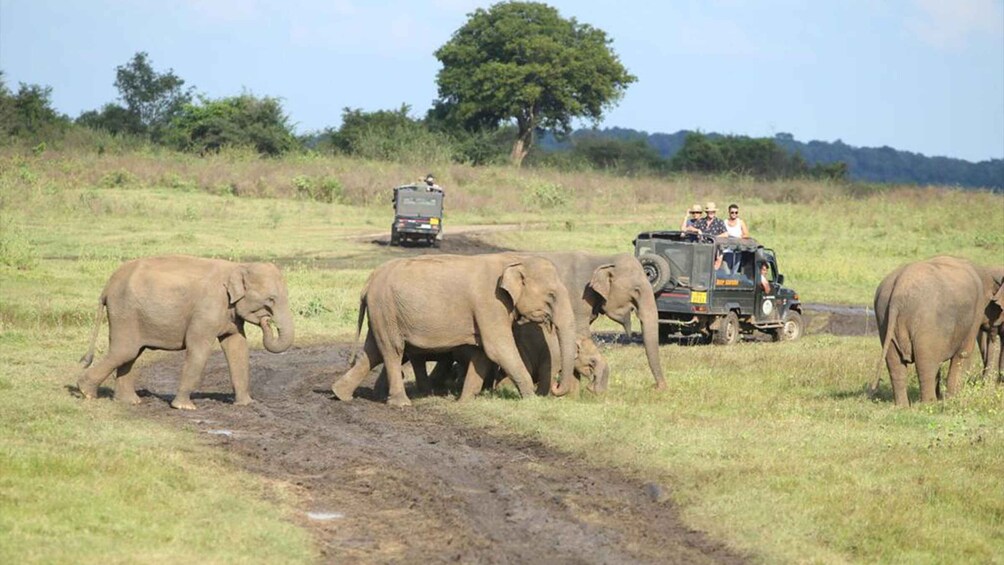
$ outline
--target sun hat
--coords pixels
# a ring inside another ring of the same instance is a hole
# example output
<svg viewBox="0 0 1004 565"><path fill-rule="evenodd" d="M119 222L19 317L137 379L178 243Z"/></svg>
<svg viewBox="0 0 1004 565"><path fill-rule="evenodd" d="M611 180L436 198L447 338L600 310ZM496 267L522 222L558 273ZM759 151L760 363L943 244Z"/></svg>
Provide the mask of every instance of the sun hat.
<svg viewBox="0 0 1004 565"><path fill-rule="evenodd" d="M694 205L690 207L689 212L694 213L698 213L703 212L703 209L700 204L694 204Z"/></svg>
<svg viewBox="0 0 1004 565"><path fill-rule="evenodd" d="M715 203L711 201L710 201L705 204L704 209L705 213L707 211L717 211L717 209Z"/></svg>

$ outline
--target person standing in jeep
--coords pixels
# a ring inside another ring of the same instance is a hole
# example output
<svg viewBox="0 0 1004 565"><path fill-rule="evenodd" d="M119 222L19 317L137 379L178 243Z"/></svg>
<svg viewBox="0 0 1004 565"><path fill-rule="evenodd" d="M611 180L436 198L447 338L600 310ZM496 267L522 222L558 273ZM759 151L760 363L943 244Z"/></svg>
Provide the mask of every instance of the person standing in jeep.
<svg viewBox="0 0 1004 565"><path fill-rule="evenodd" d="M710 201L706 203L704 211L706 215L700 222L698 226L702 233L716 237L727 232L727 227L722 219L717 217L717 209L714 202Z"/></svg>

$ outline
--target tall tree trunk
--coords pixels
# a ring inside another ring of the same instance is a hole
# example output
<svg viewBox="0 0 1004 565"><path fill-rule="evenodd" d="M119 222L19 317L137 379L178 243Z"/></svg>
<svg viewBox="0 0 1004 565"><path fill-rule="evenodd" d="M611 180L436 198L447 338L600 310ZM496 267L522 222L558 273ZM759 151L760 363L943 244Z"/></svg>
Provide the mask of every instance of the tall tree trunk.
<svg viewBox="0 0 1004 565"><path fill-rule="evenodd" d="M517 118L517 123L518 133L517 138L513 145L510 157L511 164L517 168L521 167L522 162L527 155L533 142L533 136L535 120L533 114L528 117Z"/></svg>

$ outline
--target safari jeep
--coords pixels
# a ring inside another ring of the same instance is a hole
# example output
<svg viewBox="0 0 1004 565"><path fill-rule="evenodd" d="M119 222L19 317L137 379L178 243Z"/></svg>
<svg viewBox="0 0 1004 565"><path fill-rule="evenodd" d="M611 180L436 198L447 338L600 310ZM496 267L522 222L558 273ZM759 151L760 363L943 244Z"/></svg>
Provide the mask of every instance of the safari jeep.
<svg viewBox="0 0 1004 565"><path fill-rule="evenodd" d="M783 286L784 276L779 273L775 253L751 239L716 238L677 231L654 231L639 234L634 241L634 253L643 266L655 293L660 325L660 339L665 340L672 336L700 336L717 344L730 345L738 341L741 333L751 334L755 329L767 333L776 341L797 339L804 333L800 302L796 291ZM761 264L767 264L771 292L765 292L758 282ZM715 265L718 254L722 255L721 265L716 269Z"/></svg>
<svg viewBox="0 0 1004 565"><path fill-rule="evenodd" d="M394 195L393 199L395 215L391 228L390 245L398 245L405 243L423 243L428 245L437 246L437 239L442 229L443 201L443 192L439 190L430 190L424 185L409 184L394 188Z"/></svg>

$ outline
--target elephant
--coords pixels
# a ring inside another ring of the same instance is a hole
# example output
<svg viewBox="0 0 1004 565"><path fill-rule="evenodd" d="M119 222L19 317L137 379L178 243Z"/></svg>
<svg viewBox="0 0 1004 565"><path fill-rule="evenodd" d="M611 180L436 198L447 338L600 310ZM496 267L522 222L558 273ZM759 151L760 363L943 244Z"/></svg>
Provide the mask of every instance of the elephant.
<svg viewBox="0 0 1004 565"><path fill-rule="evenodd" d="M279 269L271 263L236 263L224 260L174 255L143 258L126 262L113 273L100 296L89 349L81 359L83 370L76 385L86 398L96 398L98 386L115 370L117 374L114 399L135 405L141 401L135 391L135 374L129 374L134 362L144 350L185 350L186 354L177 393L170 404L177 409L196 410L190 396L197 387L215 339L220 343L228 364L236 405L246 405L252 402L249 389L249 353L244 326L247 321L262 328L264 348L273 353L285 352L292 344L294 337L293 317L289 304L287 288ZM107 355L93 366L95 344L105 309L109 326L109 347Z"/></svg>
<svg viewBox="0 0 1004 565"><path fill-rule="evenodd" d="M392 260L378 267L370 276L361 294L357 333L361 331L364 316L368 318L368 330L361 355L357 355L350 370L332 384L332 392L342 401L351 401L354 391L373 366L383 363L387 374L389 393L388 404L407 407L411 403L404 390L401 369L402 358L407 355L415 366L428 355L474 346L483 352L484 359L500 366L514 379L522 397L528 397L534 394L533 382L519 355L512 329L514 322L553 325L558 338L562 375L573 374L575 344L575 321L568 292L561 283L554 265L544 259L507 253L469 256L434 255ZM473 354L480 364L481 356Z"/></svg>
<svg viewBox="0 0 1004 565"><path fill-rule="evenodd" d="M941 363L950 360L947 382L947 395L951 396L959 390L961 375L971 355L980 326L989 322L986 318L992 307L999 311L1004 295L1000 290L1004 279L1004 267L982 267L960 258L940 256L900 267L885 277L876 290L874 306L882 347L882 356L889 372L897 406L908 406L906 378L908 364L915 363L920 383L921 403L942 398L939 375ZM868 389L872 396L877 390L880 379L878 375Z"/></svg>
<svg viewBox="0 0 1004 565"><path fill-rule="evenodd" d="M1004 348L1002 348L1002 338L1004 338L1004 309L999 305L1004 304L1004 285L1002 285L984 312L984 322L981 326L978 336L979 347L984 366L983 378L987 380L995 377L997 382L1004 382L1004 374L1002 370L1004 366Z"/></svg>
<svg viewBox="0 0 1004 565"><path fill-rule="evenodd" d="M550 393L552 381L557 374L560 360L557 354L559 349L554 333L538 325L532 324L516 324L513 330L521 358L537 387L537 394L544 395ZM609 379L609 366L591 336L576 336L576 350L574 366L574 374L578 380L588 380L587 389L593 392L601 393L606 391ZM484 366L478 364L483 361L470 356L480 353L476 350L455 354L462 364L468 364L468 372L464 382L465 386L460 399L466 399L478 393L481 389L483 380L485 386L497 387L509 380L507 375L501 374L495 365Z"/></svg>
<svg viewBox="0 0 1004 565"><path fill-rule="evenodd" d="M636 312L642 326L643 341L648 363L657 390L664 390L666 386L659 357L658 328L658 313L652 288L638 260L632 254L597 255L580 252L556 252L534 254L552 261L572 298L572 306L575 316L577 331L580 338L591 337L590 325L602 313L623 326L630 336L631 313ZM560 396L574 391L578 383L575 379L563 379L551 389L554 394Z"/></svg>

